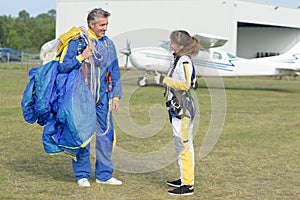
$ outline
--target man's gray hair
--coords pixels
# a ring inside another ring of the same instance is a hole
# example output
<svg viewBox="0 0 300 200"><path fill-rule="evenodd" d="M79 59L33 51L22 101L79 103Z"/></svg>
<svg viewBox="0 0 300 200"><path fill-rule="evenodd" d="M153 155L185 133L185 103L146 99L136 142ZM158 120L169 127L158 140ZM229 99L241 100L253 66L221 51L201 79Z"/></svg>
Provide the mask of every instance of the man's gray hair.
<svg viewBox="0 0 300 200"><path fill-rule="evenodd" d="M98 22L98 18L101 17L107 18L108 17L111 15L108 11L106 11L101 8L95 8L89 12L87 19L88 27L90 22L96 23Z"/></svg>

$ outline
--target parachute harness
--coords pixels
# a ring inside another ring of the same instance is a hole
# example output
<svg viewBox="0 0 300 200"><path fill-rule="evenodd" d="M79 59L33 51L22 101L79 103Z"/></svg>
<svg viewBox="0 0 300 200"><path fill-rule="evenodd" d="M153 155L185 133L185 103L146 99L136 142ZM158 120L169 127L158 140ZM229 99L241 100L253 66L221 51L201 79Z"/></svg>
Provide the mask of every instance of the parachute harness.
<svg viewBox="0 0 300 200"><path fill-rule="evenodd" d="M194 118L195 110L194 105L194 101L191 95L190 90L177 90L173 88L167 87L165 92L164 95L167 96L167 93L171 92L173 95L172 99L166 102L166 108L167 106L172 113L173 113L176 118L181 119L185 117L191 118L192 121ZM172 77L174 72L175 68L176 67L180 57L176 57L174 61L174 63L169 73L168 74L169 77ZM193 70L191 78L191 87L193 87L196 81L195 70L193 64Z"/></svg>
<svg viewBox="0 0 300 200"><path fill-rule="evenodd" d="M86 86L88 83L87 75L88 73L88 67L87 63L91 64L90 65L90 90L94 97L95 99L96 95L96 74L94 58L100 61L104 58L99 54L99 49L98 51L96 47L95 49L95 43L89 38L86 30L84 27L80 27L81 31L82 29L81 35L87 45L91 49L93 53L93 57L88 58L88 60L85 60L84 69L84 79ZM112 104L112 80L111 73L108 69L108 64L106 64L106 67L107 71L105 77L106 75L107 84L107 88L106 92L108 92L109 99L108 106L108 111L106 120L107 126L106 130L102 133L100 133L96 132L97 136L102 136L106 135L109 131L110 127L110 116L112 109L111 110ZM108 49L109 47L109 43L108 45L105 39L105 45ZM108 54L110 55L109 52L108 50Z"/></svg>

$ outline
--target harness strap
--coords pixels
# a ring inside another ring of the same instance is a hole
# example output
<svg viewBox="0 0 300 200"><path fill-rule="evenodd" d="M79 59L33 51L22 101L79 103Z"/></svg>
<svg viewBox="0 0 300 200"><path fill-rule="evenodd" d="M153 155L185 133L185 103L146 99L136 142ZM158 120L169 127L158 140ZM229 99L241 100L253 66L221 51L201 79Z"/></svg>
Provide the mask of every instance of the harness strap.
<svg viewBox="0 0 300 200"><path fill-rule="evenodd" d="M181 119L184 117L188 117L192 119L194 118L193 113L193 108L194 110L192 103L194 102L192 97L190 93L190 91L180 90L179 91L175 90L172 88L170 88L170 90L173 94L174 96L171 100L166 103L166 106L170 108L174 113L177 118ZM189 99L189 103L187 106L187 99ZM189 112L187 115L187 111Z"/></svg>
<svg viewBox="0 0 300 200"><path fill-rule="evenodd" d="M85 85L88 85L88 66L86 62L84 65L84 81Z"/></svg>

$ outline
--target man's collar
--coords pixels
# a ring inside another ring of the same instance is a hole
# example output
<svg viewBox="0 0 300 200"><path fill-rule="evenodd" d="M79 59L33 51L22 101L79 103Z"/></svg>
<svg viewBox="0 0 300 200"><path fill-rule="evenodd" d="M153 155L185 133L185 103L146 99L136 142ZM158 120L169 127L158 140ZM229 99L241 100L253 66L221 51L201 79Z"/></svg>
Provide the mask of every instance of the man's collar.
<svg viewBox="0 0 300 200"><path fill-rule="evenodd" d="M98 37L91 29L88 29L88 36L89 38L99 40L101 37L102 36Z"/></svg>

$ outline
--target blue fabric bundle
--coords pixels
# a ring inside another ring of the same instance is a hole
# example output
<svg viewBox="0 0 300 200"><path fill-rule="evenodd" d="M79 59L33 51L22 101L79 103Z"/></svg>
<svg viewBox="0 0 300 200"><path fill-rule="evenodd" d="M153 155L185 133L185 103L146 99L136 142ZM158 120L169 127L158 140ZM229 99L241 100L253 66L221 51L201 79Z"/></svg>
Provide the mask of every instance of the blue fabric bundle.
<svg viewBox="0 0 300 200"><path fill-rule="evenodd" d="M80 147L86 146L89 142L94 132L96 124L96 118L95 101L88 87L84 83L82 72L78 69L74 69L68 74L59 74L58 69L59 61L52 61L40 67L30 70L29 75L30 80L25 89L21 104L24 118L28 123L32 123L36 122L41 125L45 125L42 138L45 152L50 154L57 153L64 151L68 154L76 155Z"/></svg>
<svg viewBox="0 0 300 200"><path fill-rule="evenodd" d="M21 103L24 119L29 123L34 123L37 119L37 123L42 126L46 124L47 120L49 120L53 117L51 111L50 99L51 99L53 91L55 88L55 78L58 72L57 67L59 63L53 61L46 64L40 68L34 68L29 71L29 76L30 80L24 92L23 98Z"/></svg>

